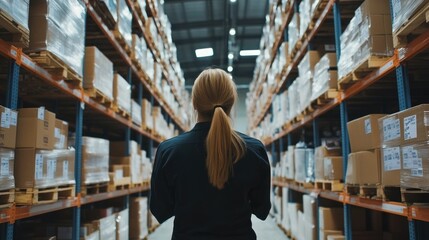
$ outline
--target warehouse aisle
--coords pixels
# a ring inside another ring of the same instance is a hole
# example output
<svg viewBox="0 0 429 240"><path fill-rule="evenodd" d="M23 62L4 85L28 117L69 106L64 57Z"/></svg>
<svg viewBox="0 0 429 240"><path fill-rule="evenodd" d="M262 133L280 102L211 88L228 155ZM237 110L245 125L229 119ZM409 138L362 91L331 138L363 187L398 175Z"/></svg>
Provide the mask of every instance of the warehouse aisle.
<svg viewBox="0 0 429 240"><path fill-rule="evenodd" d="M253 224L253 228L257 235L257 240L289 240L286 236L279 228L271 217L268 217L266 221L261 221L253 216L252 219ZM173 219L170 219L159 227L155 232L148 237L148 240L167 240L171 239L171 234L173 226Z"/></svg>

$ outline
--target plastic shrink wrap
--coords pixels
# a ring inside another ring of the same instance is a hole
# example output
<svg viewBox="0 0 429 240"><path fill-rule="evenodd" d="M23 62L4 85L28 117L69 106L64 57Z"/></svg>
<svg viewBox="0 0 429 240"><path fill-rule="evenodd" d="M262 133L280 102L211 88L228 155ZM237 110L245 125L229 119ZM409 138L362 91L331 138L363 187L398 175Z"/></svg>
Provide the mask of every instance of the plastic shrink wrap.
<svg viewBox="0 0 429 240"><path fill-rule="evenodd" d="M118 0L117 3L117 29L124 39L127 45L131 47L132 45L132 14L128 7L128 6L125 0Z"/></svg>
<svg viewBox="0 0 429 240"><path fill-rule="evenodd" d="M130 208L130 222L129 220L130 226L129 225L130 234L130 239L144 239L148 234L148 202L146 197L136 197L138 198L133 198L131 199Z"/></svg>
<svg viewBox="0 0 429 240"><path fill-rule="evenodd" d="M115 73L114 75L113 82L113 93L114 101L117 105L119 107L123 110L129 113L131 110L131 85L119 74Z"/></svg>
<svg viewBox="0 0 429 240"><path fill-rule="evenodd" d="M392 5L392 10L393 20L392 29L393 33L397 31L404 24L409 20L414 13L418 11L419 7L423 3L428 3L428 1L426 0L415 0L411 1L407 0L394 0L396 1L391 1Z"/></svg>
<svg viewBox="0 0 429 240"><path fill-rule="evenodd" d="M132 100L131 103L132 103L131 108L131 117L133 122L139 126L143 125L142 124L142 110L140 105L134 100Z"/></svg>
<svg viewBox="0 0 429 240"><path fill-rule="evenodd" d="M128 240L129 234L129 210L128 208L126 209L121 211L116 214L116 240Z"/></svg>
<svg viewBox="0 0 429 240"><path fill-rule="evenodd" d="M312 90L312 95L311 100L315 100L323 94L330 89L337 89L337 71L335 70L336 66L336 57L335 53L326 53L315 66L314 71L313 83Z"/></svg>
<svg viewBox="0 0 429 240"><path fill-rule="evenodd" d="M98 0L104 3L112 18L115 22L116 23L118 18L117 17L117 0Z"/></svg>
<svg viewBox="0 0 429 240"><path fill-rule="evenodd" d="M300 22L299 32L300 38L303 37L304 34L307 30L310 24L311 20L311 0L302 0L299 6Z"/></svg>
<svg viewBox="0 0 429 240"><path fill-rule="evenodd" d="M289 53L292 53L295 47L295 46L299 39L300 34L299 30L300 22L300 15L297 13L295 13L292 18L288 26L289 45Z"/></svg>
<svg viewBox="0 0 429 240"><path fill-rule="evenodd" d="M114 214L107 217L97 220L93 221L93 223L99 230L99 236L100 240L116 240L116 215Z"/></svg>
<svg viewBox="0 0 429 240"><path fill-rule="evenodd" d="M113 100L113 64L98 48L91 46L93 47L85 47L85 57L84 62L85 66L84 70L83 87L86 89L92 89L94 88L98 90L108 99Z"/></svg>
<svg viewBox="0 0 429 240"><path fill-rule="evenodd" d="M83 63L85 47L84 43L85 39L85 29L86 9L83 2L79 0L70 0L66 1L60 0L32 0L30 3L29 24L30 34L30 43L29 50L32 52L49 51L66 64L80 76L83 76Z"/></svg>
<svg viewBox="0 0 429 240"><path fill-rule="evenodd" d="M0 158L1 162L0 169L0 190L4 190L11 189L15 188L14 171L14 167L15 151L12 149L0 148Z"/></svg>
<svg viewBox="0 0 429 240"><path fill-rule="evenodd" d="M23 27L28 30L29 28L28 24L29 16L29 0L3 0L1 1L0 2L0 9L1 9L9 14L12 18L16 22Z"/></svg>
<svg viewBox="0 0 429 240"><path fill-rule="evenodd" d="M109 141L105 139L89 137L84 136L82 139L82 184L91 184L109 181ZM70 143L74 146L74 138L70 138Z"/></svg>
<svg viewBox="0 0 429 240"><path fill-rule="evenodd" d="M298 91L298 82L299 77L289 86L288 90L289 102L289 119L292 119L296 117L300 112L300 97Z"/></svg>

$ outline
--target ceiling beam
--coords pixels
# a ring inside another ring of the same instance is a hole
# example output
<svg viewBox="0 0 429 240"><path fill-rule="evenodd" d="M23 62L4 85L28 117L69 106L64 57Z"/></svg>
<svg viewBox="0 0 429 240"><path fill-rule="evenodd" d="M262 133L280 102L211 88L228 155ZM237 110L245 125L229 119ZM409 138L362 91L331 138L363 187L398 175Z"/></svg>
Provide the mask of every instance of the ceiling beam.
<svg viewBox="0 0 429 240"><path fill-rule="evenodd" d="M182 39L177 39L179 40L174 39L173 41L177 47L178 44L179 45L184 45L199 42L213 42L225 40L223 36L217 36L215 37L204 37L200 38ZM236 39L240 40L253 39L260 39L262 32L261 34L243 35L238 35L237 34Z"/></svg>
<svg viewBox="0 0 429 240"><path fill-rule="evenodd" d="M187 30L193 28L204 28L211 27L209 28L218 27L224 27L224 20L215 20L211 21L209 20L207 21L190 22L178 23L172 23L172 29L173 31L178 30ZM266 23L264 18L250 18L248 19L237 19L237 27L242 26L262 26Z"/></svg>

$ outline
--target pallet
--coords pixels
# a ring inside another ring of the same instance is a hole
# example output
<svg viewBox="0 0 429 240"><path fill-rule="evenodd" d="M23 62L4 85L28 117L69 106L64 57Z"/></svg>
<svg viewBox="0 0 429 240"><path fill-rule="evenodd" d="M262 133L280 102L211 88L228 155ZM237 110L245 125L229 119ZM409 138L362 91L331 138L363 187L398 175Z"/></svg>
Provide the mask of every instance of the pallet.
<svg viewBox="0 0 429 240"><path fill-rule="evenodd" d="M125 39L119 31L118 28L118 26L116 25L113 31L115 39L119 42L121 46L125 51L127 53L130 55L131 55L131 48L127 43L125 40Z"/></svg>
<svg viewBox="0 0 429 240"><path fill-rule="evenodd" d="M58 199L66 199L75 196L75 185L68 185L66 186L60 186L45 188L19 188L15 189L15 203L18 205L34 205L52 203L58 201Z"/></svg>
<svg viewBox="0 0 429 240"><path fill-rule="evenodd" d="M391 57L379 56L369 56L368 58L364 60L351 72L338 80L338 90L342 90L346 89L352 85L357 81L363 78L376 69L384 65L384 63Z"/></svg>
<svg viewBox="0 0 429 240"><path fill-rule="evenodd" d="M146 9L142 9L138 2L139 1L133 0L133 3L135 11L140 19L143 21L143 25L144 24L147 18L147 16Z"/></svg>
<svg viewBox="0 0 429 240"><path fill-rule="evenodd" d="M12 206L15 200L15 189L8 189L6 190L1 190L0 193L0 209L5 208L7 208Z"/></svg>
<svg viewBox="0 0 429 240"><path fill-rule="evenodd" d="M401 202L401 190L399 186L382 186L382 197L384 201L390 201Z"/></svg>
<svg viewBox="0 0 429 240"><path fill-rule="evenodd" d="M111 14L107 7L105 2L104 1L96 0L89 0L90 3L94 9L101 18L104 24L110 29L114 29L116 22L114 18Z"/></svg>
<svg viewBox="0 0 429 240"><path fill-rule="evenodd" d="M21 25L12 18L9 13L5 12L4 10L0 9L0 38L5 40L9 42L13 45L17 47L23 48L27 48L29 45L29 30Z"/></svg>
<svg viewBox="0 0 429 240"><path fill-rule="evenodd" d="M421 189L411 188L402 188L401 191L401 198L402 202L409 203L429 203L429 191Z"/></svg>
<svg viewBox="0 0 429 240"><path fill-rule="evenodd" d="M350 195L354 195L365 198L376 199L382 199L382 189L381 185L371 184L346 184L344 189L346 193Z"/></svg>
<svg viewBox="0 0 429 240"><path fill-rule="evenodd" d="M294 47L290 53L291 60L292 58L293 60L298 51L302 46L302 42L301 39L297 41Z"/></svg>
<svg viewBox="0 0 429 240"><path fill-rule="evenodd" d="M311 16L313 24L314 27L314 24L317 20L318 18L319 20L320 16L325 8L326 8L327 3L328 5L329 0L320 0L318 5L317 5L315 10L313 14L313 16Z"/></svg>
<svg viewBox="0 0 429 240"><path fill-rule="evenodd" d="M314 188L314 187L313 183L305 182L295 181L296 185L300 187L308 189L309 188Z"/></svg>
<svg viewBox="0 0 429 240"><path fill-rule="evenodd" d="M413 35L418 35L426 31L427 31L428 27L427 23L429 22L429 2L423 6L419 7L419 9L416 13L411 16L412 17L394 33L393 34L393 47L398 48L405 47L408 42L408 36Z"/></svg>
<svg viewBox="0 0 429 240"><path fill-rule="evenodd" d="M113 107L112 107L115 112L125 118L129 120L131 119L131 116L130 112L127 111L118 106L116 103L113 103Z"/></svg>
<svg viewBox="0 0 429 240"><path fill-rule="evenodd" d="M109 173L110 180L108 190L110 192L120 190L130 189L131 185L131 178L129 177L125 177L117 179L118 178L114 178L114 173Z"/></svg>
<svg viewBox="0 0 429 240"><path fill-rule="evenodd" d="M113 108L113 101L112 99L108 97L98 89L96 88L87 88L89 89L85 89L85 93L90 97L94 99L99 103L100 103L109 108Z"/></svg>
<svg viewBox="0 0 429 240"><path fill-rule="evenodd" d="M315 180L315 185L314 183L315 189L319 189L328 191L339 192L343 191L344 185L340 180Z"/></svg>
<svg viewBox="0 0 429 240"><path fill-rule="evenodd" d="M43 68L53 75L61 77L62 78L57 80L66 80L76 86L80 88L82 87L82 77L73 70L66 64L60 59L52 53L48 51L41 51L37 52L29 53L29 55L32 59L34 61Z"/></svg>
<svg viewBox="0 0 429 240"><path fill-rule="evenodd" d="M311 104L314 107L312 108L317 108L318 106L322 106L326 104L338 96L339 92L337 89L329 89L323 93L317 98L312 101Z"/></svg>
<svg viewBox="0 0 429 240"><path fill-rule="evenodd" d="M108 182L103 182L101 183L97 183L89 184L81 186L81 195L83 196L97 194L104 193L108 192L109 188L108 189L109 185Z"/></svg>

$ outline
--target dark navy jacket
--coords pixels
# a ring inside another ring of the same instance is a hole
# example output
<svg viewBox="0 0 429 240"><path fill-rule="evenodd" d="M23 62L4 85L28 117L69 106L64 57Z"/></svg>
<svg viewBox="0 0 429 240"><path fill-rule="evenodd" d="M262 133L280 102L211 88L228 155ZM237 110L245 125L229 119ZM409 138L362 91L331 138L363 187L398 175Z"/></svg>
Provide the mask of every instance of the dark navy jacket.
<svg viewBox="0 0 429 240"><path fill-rule="evenodd" d="M251 225L251 213L263 220L267 217L271 206L270 199L270 166L264 145L260 141L240 133L246 144L247 150L246 156L234 164L232 176L220 191L209 183L206 165L205 140L210 127L210 122L196 123L192 130L160 144L157 150L151 182L150 209L159 222L163 222L175 215L173 235L172 240L248 240L257 239Z"/></svg>

